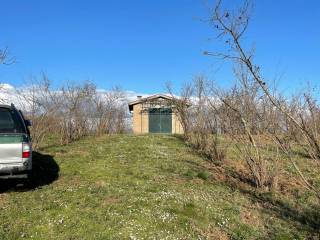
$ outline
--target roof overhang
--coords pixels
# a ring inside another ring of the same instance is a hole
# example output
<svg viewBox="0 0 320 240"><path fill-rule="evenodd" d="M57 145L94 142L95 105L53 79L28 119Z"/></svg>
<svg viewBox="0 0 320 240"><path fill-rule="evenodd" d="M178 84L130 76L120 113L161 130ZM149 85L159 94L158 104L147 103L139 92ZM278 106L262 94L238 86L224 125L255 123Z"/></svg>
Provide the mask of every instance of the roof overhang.
<svg viewBox="0 0 320 240"><path fill-rule="evenodd" d="M156 95L147 96L149 97L140 98L134 101L128 103L129 109L129 111L132 111L134 105L146 102L151 101L155 99L160 98L170 100L174 99L173 98L173 97L163 94L154 94Z"/></svg>

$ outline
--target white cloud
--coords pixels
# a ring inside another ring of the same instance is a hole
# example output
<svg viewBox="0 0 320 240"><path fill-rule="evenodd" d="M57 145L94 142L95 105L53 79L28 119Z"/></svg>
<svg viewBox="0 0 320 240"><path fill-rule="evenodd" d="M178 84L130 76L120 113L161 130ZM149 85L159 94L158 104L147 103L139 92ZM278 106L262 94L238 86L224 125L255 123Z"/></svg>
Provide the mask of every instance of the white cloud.
<svg viewBox="0 0 320 240"><path fill-rule="evenodd" d="M16 90L12 85L8 84L0 84L0 103L5 104L18 103L19 101L18 96L16 92Z"/></svg>
<svg viewBox="0 0 320 240"><path fill-rule="evenodd" d="M6 104L10 105L12 103L19 107L21 100L18 95L17 93L17 89L13 86L9 84L5 83L1 84L0 85L0 103L2 104ZM138 93L134 91L128 90L124 90L124 96L125 94L123 101L125 102L129 102L133 101L137 99L137 95L138 96L146 97L151 95L150 94L140 93ZM105 93L110 92L110 90L104 89L97 89L98 94L99 93ZM28 88L26 85L26 88L23 90L25 94Z"/></svg>
<svg viewBox="0 0 320 240"><path fill-rule="evenodd" d="M147 97L151 95L150 94L136 93L138 92L130 91L125 91L125 95L129 102L132 101L136 100L137 98L137 96Z"/></svg>

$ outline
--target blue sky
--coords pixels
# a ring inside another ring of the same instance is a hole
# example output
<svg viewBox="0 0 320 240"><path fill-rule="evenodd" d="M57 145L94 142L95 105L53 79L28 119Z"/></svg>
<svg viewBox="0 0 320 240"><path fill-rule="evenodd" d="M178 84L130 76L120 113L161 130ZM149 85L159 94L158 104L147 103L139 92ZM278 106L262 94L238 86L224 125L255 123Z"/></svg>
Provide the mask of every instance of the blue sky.
<svg viewBox="0 0 320 240"><path fill-rule="evenodd" d="M99 88L109 88L116 85L128 90L145 93L165 92L165 83L171 81L177 89L184 83L191 80L194 75L203 73L224 86L229 86L233 80L232 70L230 65L203 55L203 51L221 49L214 38L215 34L208 24L198 20L208 18L208 12L203 0L139 0L77 1L1 0L0 47L8 46L12 55L16 57L18 63L8 66L0 66L0 81L17 86L27 81L31 75L39 75L42 71L46 72L56 88L66 81L80 82L88 79L96 83ZM262 65L263 73L270 79L281 76L280 88L286 91L294 91L307 82L315 84L320 83L319 73L320 69L320 1L285 0L277 1L257 0L251 24L245 39L246 45L254 44L256 48L256 61ZM225 0L228 4L232 4L237 0Z"/></svg>

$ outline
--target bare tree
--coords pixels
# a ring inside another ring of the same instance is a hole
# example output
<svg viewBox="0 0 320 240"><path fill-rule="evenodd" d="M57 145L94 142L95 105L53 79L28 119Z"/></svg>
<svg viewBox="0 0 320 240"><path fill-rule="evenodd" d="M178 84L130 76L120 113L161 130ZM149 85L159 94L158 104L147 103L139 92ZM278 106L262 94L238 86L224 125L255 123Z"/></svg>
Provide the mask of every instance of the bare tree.
<svg viewBox="0 0 320 240"><path fill-rule="evenodd" d="M191 130L190 114L189 107L192 103L191 99L193 94L194 90L191 84L187 84L183 86L178 97L174 94L174 92L170 83L167 83L167 89L172 98L172 104L174 107L176 113L184 131L184 138L187 139Z"/></svg>
<svg viewBox="0 0 320 240"><path fill-rule="evenodd" d="M15 58L11 57L10 56L9 52L7 47L3 49L0 49L0 65L9 65L14 63L15 62ZM2 89L3 89L3 86L0 81L0 94ZM3 99L2 100L0 95L0 102L4 100Z"/></svg>
<svg viewBox="0 0 320 240"><path fill-rule="evenodd" d="M270 90L270 88L265 80L261 75L260 67L253 62L253 51L245 51L241 43L241 38L245 32L248 26L250 17L250 5L249 1L246 1L242 8L239 9L235 14L228 11L222 11L221 8L221 0L219 0L215 8L212 18L212 23L219 33L218 37L224 39L228 47L228 54L220 53L214 53L206 52L205 54L238 61L243 63L247 68L252 77L252 80L256 82L269 100L288 120L292 122L297 129L299 129L309 146L309 150L312 156L318 159L320 158L320 142L318 129L308 127L299 115L299 119L292 115L286 107ZM311 96L305 96L305 100L310 112L314 110L314 107L311 107L310 103L315 104Z"/></svg>
<svg viewBox="0 0 320 240"><path fill-rule="evenodd" d="M305 141L306 146L311 157L318 160L320 157L320 145L319 132L318 128L314 127L316 122L313 116L316 111L315 103L311 97L305 96L305 102L308 107L309 115L304 112L297 115L293 115L284 102L276 93L272 91L266 80L262 77L261 73L260 66L254 63L254 51L252 50L247 51L243 46L242 41L242 37L248 28L252 6L251 1L245 1L242 7L234 11L226 10L222 10L222 1L219 0L215 6L210 21L217 33L217 37L223 41L227 47L226 53L220 53L205 52L205 54L220 58L242 63L249 72L251 81L255 82L264 95L268 100L283 116L288 124L296 129L297 129ZM306 179L298 169L302 179ZM310 119L307 122L304 118ZM281 148L284 149L282 144L280 144ZM311 184L307 183L308 187Z"/></svg>
<svg viewBox="0 0 320 240"><path fill-rule="evenodd" d="M60 127L61 144L66 144L78 139L89 134L91 124L89 120L90 111L87 111L91 106L92 99L96 92L95 86L92 83L88 82L86 84L80 85L69 83L65 86L62 87L60 91L63 102L59 110L61 113L61 129Z"/></svg>
<svg viewBox="0 0 320 240"><path fill-rule="evenodd" d="M171 94L175 111L179 118L184 130L184 136L185 140L202 154L206 156L210 161L220 162L224 159L226 150L220 143L221 137L219 134L218 123L216 109L209 104L210 100L208 84L208 80L204 76L200 75L195 77L192 83L187 85L183 88L179 97L172 94L172 90L169 86L168 89Z"/></svg>
<svg viewBox="0 0 320 240"><path fill-rule="evenodd" d="M17 90L17 94L19 101L19 105L33 122L31 129L34 149L38 148L47 142L46 138L60 139L60 144L67 144L88 135L98 135L116 133L124 133L127 129L127 107L123 92L119 87L106 92L97 91L95 85L89 81L82 84L76 84L68 83L57 90L51 89L51 83L47 76L43 74L40 81L33 77L27 86Z"/></svg>
<svg viewBox="0 0 320 240"><path fill-rule="evenodd" d="M9 65L14 63L15 62L15 58L14 58L10 56L8 48L7 47L3 49L0 49L0 64Z"/></svg>
<svg viewBox="0 0 320 240"><path fill-rule="evenodd" d="M254 184L258 187L266 190L271 188L275 188L277 184L278 166L277 168L279 155L277 149L274 151L269 151L270 146L265 145L266 139L270 133L268 131L265 126L270 126L275 120L270 112L266 113L268 106L260 92L259 88L255 82L250 81L248 74L240 64L235 70L235 74L237 78L237 83L233 88L223 91L212 85L212 95L217 96L221 103L220 108L224 109L218 113L225 113L221 116L224 123L225 136L232 140L238 151L239 157L245 161ZM278 153L272 155L269 152Z"/></svg>
<svg viewBox="0 0 320 240"><path fill-rule="evenodd" d="M36 78L32 78L28 84L25 88L18 88L16 91L19 101L18 106L22 108L27 117L32 120L31 133L32 140L34 149L37 150L43 142L45 138L50 135L58 129L58 115L57 113L62 103L62 100L59 93L50 89L51 83L46 74L43 73L39 82Z"/></svg>
<svg viewBox="0 0 320 240"><path fill-rule="evenodd" d="M127 107L125 99L125 95L123 91L122 91L120 87L115 87L109 91L97 94L93 100L94 110L93 117L95 124L96 129L95 131L96 135L108 134L115 133L125 133L126 129Z"/></svg>

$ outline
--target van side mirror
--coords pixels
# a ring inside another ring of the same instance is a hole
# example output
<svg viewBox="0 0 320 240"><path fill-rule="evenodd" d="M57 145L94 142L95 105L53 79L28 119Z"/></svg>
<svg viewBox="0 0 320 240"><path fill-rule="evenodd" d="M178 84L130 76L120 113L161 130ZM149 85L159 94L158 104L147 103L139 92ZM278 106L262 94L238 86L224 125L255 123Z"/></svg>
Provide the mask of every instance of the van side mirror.
<svg viewBox="0 0 320 240"><path fill-rule="evenodd" d="M30 120L25 120L25 125L28 127L32 126L32 121Z"/></svg>

